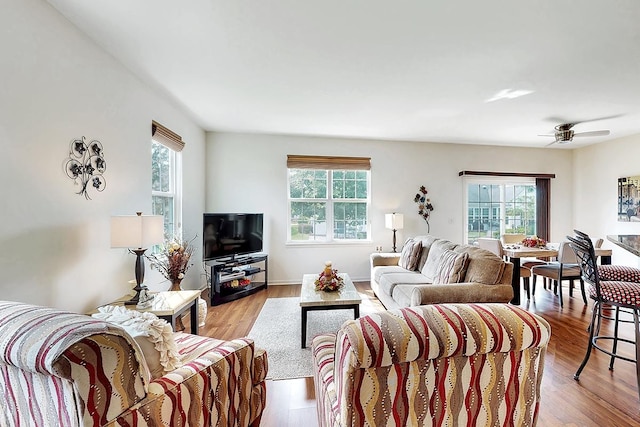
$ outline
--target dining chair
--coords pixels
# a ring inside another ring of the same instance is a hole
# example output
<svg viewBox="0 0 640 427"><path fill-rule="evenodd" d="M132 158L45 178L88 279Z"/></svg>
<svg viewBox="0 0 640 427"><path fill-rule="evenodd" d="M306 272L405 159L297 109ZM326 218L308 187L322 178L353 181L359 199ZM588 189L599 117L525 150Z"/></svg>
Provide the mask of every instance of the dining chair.
<svg viewBox="0 0 640 427"><path fill-rule="evenodd" d="M506 233L501 236L502 243L505 245L514 244L521 244L524 239L525 239L526 235L522 233ZM521 266L529 270L526 273L528 278L532 275L530 269L534 266L546 264L546 261L535 258L527 257L525 258L521 258L520 263ZM527 288L527 295L529 299L529 291ZM546 277L544 283L546 289Z"/></svg>
<svg viewBox="0 0 640 427"><path fill-rule="evenodd" d="M556 261L551 261L541 265L536 265L531 268L532 282L532 294L535 295L537 276L541 276L552 280L554 287L554 291L559 294L560 306L563 307L563 300L562 283L565 279L570 281L570 289L569 287L570 296L573 296L574 281L577 279L580 281L581 291L584 303L587 304L587 299L585 291L584 282L581 276L581 272L576 254L569 245L569 241L563 241L560 245Z"/></svg>
<svg viewBox="0 0 640 427"><path fill-rule="evenodd" d="M522 242L525 238L525 234L517 233L504 233L506 234L502 234L501 238L503 244L518 244Z"/></svg>
<svg viewBox="0 0 640 427"><path fill-rule="evenodd" d="M477 242L479 247L487 250L495 254L501 258L504 258L504 253L502 243L500 239L492 238L478 238ZM530 283L531 271L528 267L520 266L520 276L522 280L524 288L527 293L527 298L530 299Z"/></svg>
<svg viewBox="0 0 640 427"><path fill-rule="evenodd" d="M571 247L575 252L579 261L582 278L589 286L589 297L595 301L589 328L589 340L585 356L573 378L577 381L588 361L593 349L598 350L610 356L609 370L613 370L615 359L622 359L636 364L636 381L640 398L640 324L639 320L640 312L640 283L610 280L601 280L593 243L586 234L574 230L576 236L567 236ZM634 323L634 339L619 336L619 326L623 323ZM635 355L624 354L618 350L619 342L633 344L635 348ZM602 320L614 321L613 332L608 325L601 331ZM628 318L629 313L633 318ZM611 313L613 307L615 311Z"/></svg>

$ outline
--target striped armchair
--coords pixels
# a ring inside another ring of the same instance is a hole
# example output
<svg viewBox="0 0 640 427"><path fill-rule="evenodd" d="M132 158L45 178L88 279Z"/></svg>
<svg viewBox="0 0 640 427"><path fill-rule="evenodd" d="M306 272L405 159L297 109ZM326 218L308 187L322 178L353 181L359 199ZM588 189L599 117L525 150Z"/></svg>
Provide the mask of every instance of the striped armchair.
<svg viewBox="0 0 640 427"><path fill-rule="evenodd" d="M157 378L152 378L139 346L124 330L112 324L83 315L19 303L0 301L0 392L3 397L0 401L0 426L241 426L258 425L265 405L267 358L265 352L254 349L253 341L246 339L223 341L177 332L174 337L182 366Z"/></svg>
<svg viewBox="0 0 640 427"><path fill-rule="evenodd" d="M317 408L320 426L431 426L483 425L488 426L531 426L536 425L545 352L550 335L550 326L541 317L515 306L504 304L444 304L411 307L372 314L344 324L337 333L315 336L312 345Z"/></svg>

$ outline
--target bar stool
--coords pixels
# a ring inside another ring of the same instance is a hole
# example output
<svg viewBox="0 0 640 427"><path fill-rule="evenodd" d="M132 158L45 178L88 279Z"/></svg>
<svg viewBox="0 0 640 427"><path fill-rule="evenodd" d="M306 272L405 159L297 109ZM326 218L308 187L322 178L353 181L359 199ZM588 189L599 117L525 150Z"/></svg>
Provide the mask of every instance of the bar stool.
<svg viewBox="0 0 640 427"><path fill-rule="evenodd" d="M583 279L589 285L589 297L595 301L589 329L589 340L585 357L574 376L574 380L579 380L579 376L586 365L594 348L610 356L609 370L613 370L615 359L622 359L636 364L636 371L638 392L640 397L640 324L639 318L640 312L640 283L614 280L605 281L601 280L592 241L585 233L575 230L576 236L567 236L571 247L578 257ZM633 323L635 340L618 336L620 323ZM626 356L618 351L619 342L633 344L635 348L635 357ZM615 322L612 335L608 335L601 328L603 318ZM632 320L622 319L620 314L632 314ZM607 314L611 309L615 310L613 315Z"/></svg>

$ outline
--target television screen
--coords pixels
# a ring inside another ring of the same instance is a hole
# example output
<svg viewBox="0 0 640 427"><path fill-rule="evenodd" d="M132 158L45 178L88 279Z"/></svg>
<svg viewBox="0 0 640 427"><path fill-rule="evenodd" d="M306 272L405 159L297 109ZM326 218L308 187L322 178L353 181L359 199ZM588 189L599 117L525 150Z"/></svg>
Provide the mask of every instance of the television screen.
<svg viewBox="0 0 640 427"><path fill-rule="evenodd" d="M203 218L203 257L205 261L226 257L234 258L236 255L240 255L263 251L263 213L204 213Z"/></svg>

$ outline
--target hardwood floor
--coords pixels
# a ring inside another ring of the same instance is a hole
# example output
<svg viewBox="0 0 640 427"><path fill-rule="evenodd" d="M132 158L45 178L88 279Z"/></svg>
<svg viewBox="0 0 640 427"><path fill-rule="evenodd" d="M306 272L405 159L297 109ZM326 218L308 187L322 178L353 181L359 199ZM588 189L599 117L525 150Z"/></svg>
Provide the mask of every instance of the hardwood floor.
<svg viewBox="0 0 640 427"><path fill-rule="evenodd" d="M580 377L580 381L574 381L573 376L584 356L588 339L587 326L590 319L592 303L585 307L578 290L573 297L569 297L568 286L564 286L564 307L560 309L558 296L540 286L536 291L536 296L527 302L525 295L521 306L544 317L552 326L552 337L545 357L545 368L542 384L539 426L640 426L640 404L636 382L635 364L617 359L613 371L608 370L609 358L604 354L595 350ZM267 381L267 403L262 422L262 426L299 426L312 427L317 425L313 378L303 378L290 380ZM253 295L215 307L209 307L206 323L200 333L220 339L231 339L245 336L250 330L266 299L273 298L299 296L299 285L274 286ZM360 282L355 284L363 299L360 311L361 316L384 309L371 290L368 282ZM632 328L626 328L625 333L628 337Z"/></svg>

